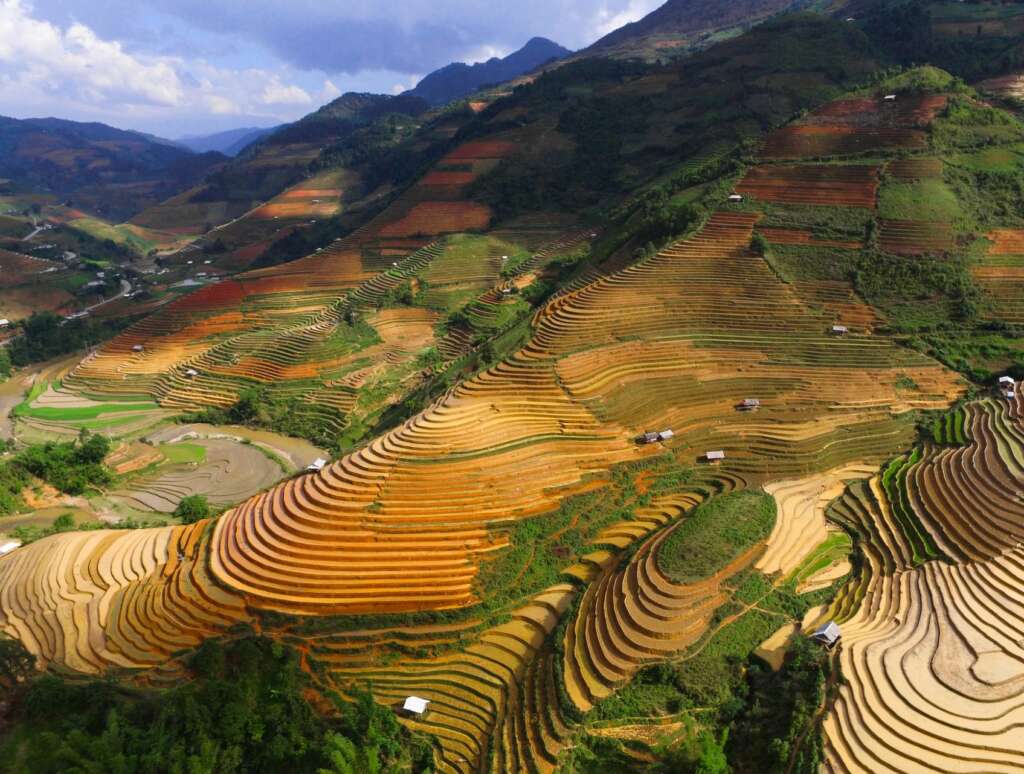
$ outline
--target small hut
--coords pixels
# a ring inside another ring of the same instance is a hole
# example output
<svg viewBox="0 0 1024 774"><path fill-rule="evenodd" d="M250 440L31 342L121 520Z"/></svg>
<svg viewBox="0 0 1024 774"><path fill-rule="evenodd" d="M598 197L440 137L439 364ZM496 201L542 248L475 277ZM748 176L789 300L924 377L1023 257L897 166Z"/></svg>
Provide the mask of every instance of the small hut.
<svg viewBox="0 0 1024 774"><path fill-rule="evenodd" d="M737 193L734 193L728 196L728 201L733 202L741 202L745 199L743 196Z"/></svg>
<svg viewBox="0 0 1024 774"><path fill-rule="evenodd" d="M10 541L0 545L0 556L6 555L21 546L23 544L19 541Z"/></svg>
<svg viewBox="0 0 1024 774"><path fill-rule="evenodd" d="M324 469L327 463L326 459L318 458L307 466L307 471L312 472L318 472Z"/></svg>
<svg viewBox="0 0 1024 774"><path fill-rule="evenodd" d="M894 94L888 94L883 97L884 102L885 101L892 102L896 101L898 95Z"/></svg>
<svg viewBox="0 0 1024 774"><path fill-rule="evenodd" d="M761 407L761 403L759 399L755 398L746 398L739 405L740 410L745 411L756 411Z"/></svg>
<svg viewBox="0 0 1024 774"><path fill-rule="evenodd" d="M725 451L719 450L705 452L705 458L708 463L717 464L726 459L726 455Z"/></svg>
<svg viewBox="0 0 1024 774"><path fill-rule="evenodd" d="M196 369L188 368L185 373L186 377L190 378L190 379L194 378L200 374Z"/></svg>
<svg viewBox="0 0 1024 774"><path fill-rule="evenodd" d="M663 441L668 441L674 437L674 431L670 429L666 429L658 433L658 440Z"/></svg>
<svg viewBox="0 0 1024 774"><path fill-rule="evenodd" d="M833 325L830 332L834 336L844 336L849 333L849 329L847 326L839 325Z"/></svg>
<svg viewBox="0 0 1024 774"><path fill-rule="evenodd" d="M656 443L659 439L659 433L655 432L646 432L637 438L637 442L643 445Z"/></svg>
<svg viewBox="0 0 1024 774"><path fill-rule="evenodd" d="M1015 387L1015 380L1009 376L1006 375L999 377L998 382L1001 387L1005 387L1011 389ZM0 325L4 325L2 324L6 321L0 320Z"/></svg>
<svg viewBox="0 0 1024 774"><path fill-rule="evenodd" d="M426 713L430 701L416 696L410 696L405 699L402 708L403 712L409 716L418 718L422 718Z"/></svg>
<svg viewBox="0 0 1024 774"><path fill-rule="evenodd" d="M141 344L137 344L132 346L132 348L131 348L133 352L143 352L145 347Z"/></svg>
<svg viewBox="0 0 1024 774"><path fill-rule="evenodd" d="M841 634L840 627L834 621L830 621L822 625L812 634L812 639L824 645L830 649L836 645L841 638Z"/></svg>

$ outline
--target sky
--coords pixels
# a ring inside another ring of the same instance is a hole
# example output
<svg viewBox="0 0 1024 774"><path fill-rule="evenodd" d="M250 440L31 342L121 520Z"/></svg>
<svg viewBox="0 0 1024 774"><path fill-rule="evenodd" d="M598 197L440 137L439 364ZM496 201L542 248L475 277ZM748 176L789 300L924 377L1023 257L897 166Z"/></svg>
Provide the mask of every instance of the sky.
<svg viewBox="0 0 1024 774"><path fill-rule="evenodd" d="M271 126L299 118L346 91L398 93L414 86L425 74L452 61L474 62L511 53L532 37L543 35L575 51L659 6L664 0L516 0L514 6L499 0L307 0L0 0L0 114L17 118L53 116L81 121L97 121L172 138L251 126Z"/></svg>

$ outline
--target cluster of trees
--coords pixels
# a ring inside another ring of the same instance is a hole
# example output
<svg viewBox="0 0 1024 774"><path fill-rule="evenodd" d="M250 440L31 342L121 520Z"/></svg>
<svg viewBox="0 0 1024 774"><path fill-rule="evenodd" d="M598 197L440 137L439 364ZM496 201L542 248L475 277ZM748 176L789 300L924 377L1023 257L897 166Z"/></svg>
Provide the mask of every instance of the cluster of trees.
<svg viewBox="0 0 1024 774"><path fill-rule="evenodd" d="M113 479L113 474L103 461L110 451L110 441L104 436L83 430L79 438L72 442L48 442L27 447L16 455L12 464L20 467L32 475L43 480L66 494L79 495L91 489L108 485Z"/></svg>
<svg viewBox="0 0 1024 774"><path fill-rule="evenodd" d="M301 772L335 774L394 771L422 772L431 770L432 748L428 740L412 735L397 722L394 713L376 704L368 694L358 694L355 702L336 701L337 717L327 720L316 712L304 695L309 683L296 652L266 638L249 637L226 644L208 640L187 662L193 679L164 692L136 690L110 681L69 682L47 674L25 685L14 697L13 727L0 741L0 757L5 761L18 761L22 770L45 774L70 771L131 773L138 772ZM23 670L24 662L15 652L10 660L14 670Z"/></svg>
<svg viewBox="0 0 1024 774"><path fill-rule="evenodd" d="M183 524L193 524L212 515L212 511L206 495L194 494L185 497L180 500L174 511L174 516L180 519Z"/></svg>
<svg viewBox="0 0 1024 774"><path fill-rule="evenodd" d="M336 448L338 439L329 429L324 417L333 410L326 407L313 407L298 400L272 396L264 386L243 390L235 403L226 408L208 408L198 412L182 415L180 422L201 422L213 424L234 424L257 428L264 428L295 437L304 438L319 446L330 449Z"/></svg>
<svg viewBox="0 0 1024 774"><path fill-rule="evenodd" d="M7 347L11 363L17 367L47 360L95 345L109 338L128 325L131 321L123 318L107 321L99 321L89 318L69 320L48 311L34 313L19 323L20 335L14 338Z"/></svg>
<svg viewBox="0 0 1024 774"><path fill-rule="evenodd" d="M21 492L30 483L33 476L42 480L66 494L79 495L96 488L108 485L113 479L113 474L103 461L110 450L110 441L105 437L84 431L78 440L70 442L48 442L27 447L0 463L0 514L11 513L21 505Z"/></svg>

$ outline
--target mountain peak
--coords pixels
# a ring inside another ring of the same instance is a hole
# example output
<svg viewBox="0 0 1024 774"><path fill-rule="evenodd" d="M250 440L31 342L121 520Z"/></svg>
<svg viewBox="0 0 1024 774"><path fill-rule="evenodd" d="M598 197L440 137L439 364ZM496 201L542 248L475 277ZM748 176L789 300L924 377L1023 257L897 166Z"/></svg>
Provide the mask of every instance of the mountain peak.
<svg viewBox="0 0 1024 774"><path fill-rule="evenodd" d="M544 37L532 37L523 47L503 58L494 57L487 61L470 65L463 63L452 63L429 74L418 83L415 88L404 93L422 98L434 106L442 105L470 94L484 85L508 81L533 70L549 61L566 57L571 51Z"/></svg>

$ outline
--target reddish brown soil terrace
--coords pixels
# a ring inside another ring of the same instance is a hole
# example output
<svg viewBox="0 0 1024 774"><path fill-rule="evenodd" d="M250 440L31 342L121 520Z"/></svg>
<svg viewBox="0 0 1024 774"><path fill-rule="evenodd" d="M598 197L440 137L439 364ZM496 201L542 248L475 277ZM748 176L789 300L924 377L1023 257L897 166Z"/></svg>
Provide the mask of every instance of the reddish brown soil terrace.
<svg viewBox="0 0 1024 774"><path fill-rule="evenodd" d="M910 149L923 149L927 147L927 135L923 130L946 105L948 99L943 95L912 96L901 95L893 102L870 99L838 100L817 110L798 124L785 127L769 135L762 148L762 157L783 159L840 156L883 150Z"/></svg>
<svg viewBox="0 0 1024 774"><path fill-rule="evenodd" d="M761 155L766 158L793 159L851 155L871 151L905 149L923 149L927 147L927 136L922 130L899 128L858 128L847 126L814 126L798 125L783 128L770 135L763 145Z"/></svg>
<svg viewBox="0 0 1024 774"><path fill-rule="evenodd" d="M954 242L951 224L938 222L894 220L881 220L880 243L883 250L899 255L918 255L947 252L953 248Z"/></svg>
<svg viewBox="0 0 1024 774"><path fill-rule="evenodd" d="M855 165L847 166L825 165L789 166L773 165L761 165L750 170L737 188L738 192L763 201L800 205L806 204L872 208L875 203L879 180L877 166Z"/></svg>
<svg viewBox="0 0 1024 774"><path fill-rule="evenodd" d="M901 182L911 182L921 180L941 178L943 171L943 165L941 159L935 158L910 158L890 162L886 169L887 173Z"/></svg>
<svg viewBox="0 0 1024 774"><path fill-rule="evenodd" d="M512 153L516 148L515 143L504 141L481 141L472 141L464 144L443 159L442 163L483 159L495 159L502 158Z"/></svg>
<svg viewBox="0 0 1024 774"><path fill-rule="evenodd" d="M379 232L382 237L408 237L420 234L436 234L484 230L490 223L492 212L487 206L469 201L440 202L430 201L417 204L402 218L382 227Z"/></svg>

